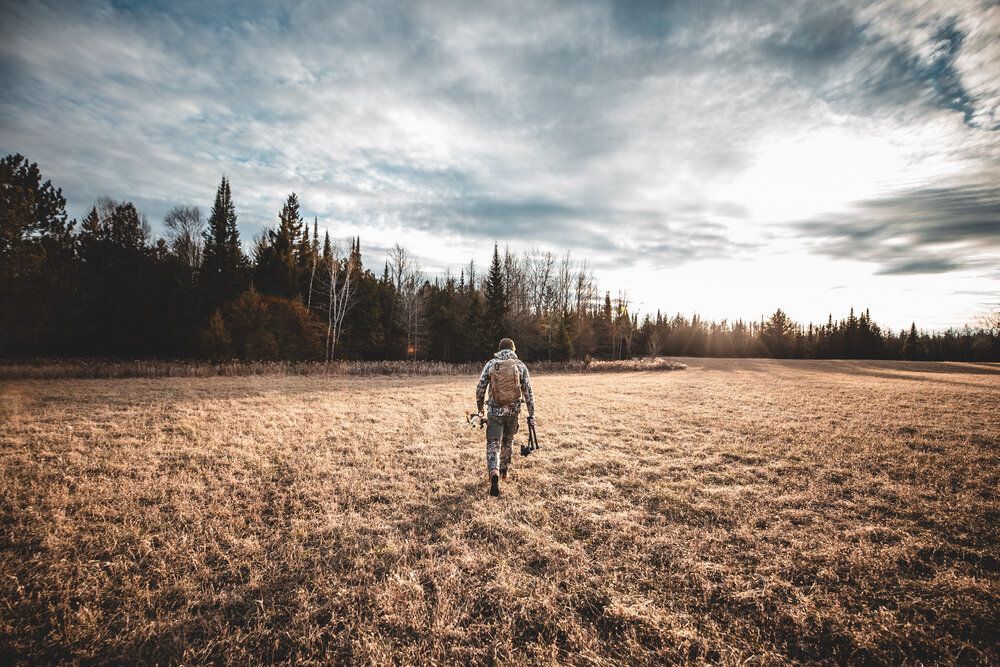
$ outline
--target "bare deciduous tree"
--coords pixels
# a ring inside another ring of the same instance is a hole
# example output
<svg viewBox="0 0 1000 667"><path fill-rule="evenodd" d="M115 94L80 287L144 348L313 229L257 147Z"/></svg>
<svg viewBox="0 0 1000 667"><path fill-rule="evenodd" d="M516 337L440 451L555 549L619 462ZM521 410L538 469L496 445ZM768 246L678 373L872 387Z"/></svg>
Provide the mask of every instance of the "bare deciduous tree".
<svg viewBox="0 0 1000 667"><path fill-rule="evenodd" d="M612 358L617 359L625 358L625 353L626 347L630 342L630 338L633 328L628 309L629 306L627 294L620 291L614 303L613 317L611 327Z"/></svg>
<svg viewBox="0 0 1000 667"><path fill-rule="evenodd" d="M526 296L533 308L536 317L540 317L552 309L555 293L553 285L556 261L554 256L550 251L543 252L534 248L525 255L526 271Z"/></svg>
<svg viewBox="0 0 1000 667"><path fill-rule="evenodd" d="M469 263L465 270L465 274L468 282L467 283L469 289L472 290L476 289L477 281L477 273L474 259L470 259Z"/></svg>
<svg viewBox="0 0 1000 667"><path fill-rule="evenodd" d="M171 248L176 255L181 259L192 274L200 267L202 259L203 243L203 234L205 227L205 222L198 207L192 206L176 206L168 212L164 219L164 223Z"/></svg>
<svg viewBox="0 0 1000 667"><path fill-rule="evenodd" d="M352 296L352 281L358 268L355 264L355 257L349 252L345 257L340 244L334 244L331 249L329 255L323 258L322 267L322 275L319 280L322 288L326 290L327 296L326 302L321 308L326 314L325 360L328 364L333 359L337 345L342 335L344 322Z"/></svg>
<svg viewBox="0 0 1000 667"><path fill-rule="evenodd" d="M306 308L311 310L315 280L320 263L318 231L318 218L314 217L313 236L309 250L310 254L309 260L310 270L310 275L307 296Z"/></svg>
<svg viewBox="0 0 1000 667"><path fill-rule="evenodd" d="M424 283L426 279L420 265L410 258L404 266L408 267L401 281L400 299L407 332L406 350L408 358L415 359L423 348L422 341L424 333L425 318L424 314L425 296Z"/></svg>
<svg viewBox="0 0 1000 667"><path fill-rule="evenodd" d="M993 333L997 333L1000 332L1000 310L995 311L982 315L978 318L976 323L982 330Z"/></svg>
<svg viewBox="0 0 1000 667"><path fill-rule="evenodd" d="M399 243L395 243L393 247L389 250L389 261L390 273L398 295L402 292L404 277L410 267L412 260L408 250Z"/></svg>

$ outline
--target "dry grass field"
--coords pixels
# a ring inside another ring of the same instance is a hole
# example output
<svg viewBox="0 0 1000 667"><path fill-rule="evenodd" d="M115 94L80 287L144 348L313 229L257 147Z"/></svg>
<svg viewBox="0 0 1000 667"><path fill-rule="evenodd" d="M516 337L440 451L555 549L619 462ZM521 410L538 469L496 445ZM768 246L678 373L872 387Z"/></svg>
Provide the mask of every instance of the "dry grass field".
<svg viewBox="0 0 1000 667"><path fill-rule="evenodd" d="M464 409L473 409L474 377L230 377L146 379L9 380L0 385L0 663L252 663L256 662L661 664L665 662L780 663L997 663L1000 604L998 488L1000 477L1000 367L987 365L689 359L686 371L612 374L540 374L534 377L542 451L518 458L500 499L486 496L482 433L463 424Z"/></svg>

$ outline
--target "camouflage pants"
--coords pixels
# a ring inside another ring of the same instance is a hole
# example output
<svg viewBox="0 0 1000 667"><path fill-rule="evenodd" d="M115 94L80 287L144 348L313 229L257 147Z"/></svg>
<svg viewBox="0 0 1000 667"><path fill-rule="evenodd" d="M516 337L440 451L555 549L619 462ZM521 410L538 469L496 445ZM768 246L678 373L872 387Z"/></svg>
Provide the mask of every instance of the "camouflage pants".
<svg viewBox="0 0 1000 667"><path fill-rule="evenodd" d="M486 434L487 440L486 455L488 471L507 470L511 461L513 440L518 428L518 415L514 414L502 417L490 416L487 423Z"/></svg>

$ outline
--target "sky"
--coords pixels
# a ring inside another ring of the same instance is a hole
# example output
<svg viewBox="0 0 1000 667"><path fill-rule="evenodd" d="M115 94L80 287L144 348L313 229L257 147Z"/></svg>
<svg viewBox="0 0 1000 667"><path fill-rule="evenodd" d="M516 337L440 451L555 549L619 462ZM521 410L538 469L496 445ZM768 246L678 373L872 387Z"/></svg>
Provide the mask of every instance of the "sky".
<svg viewBox="0 0 1000 667"><path fill-rule="evenodd" d="M603 289L627 291L634 310L697 313L711 319L758 318L781 307L796 320L817 322L868 307L876 321L893 328L959 326L1000 305L1000 3L977 0L857 2L430 2L78 1L61 3L24 1L4 3L0 28L0 153L23 153L64 191L71 217L81 218L100 195L135 201L156 231L173 205L198 205L207 212L222 174L230 178L244 244L276 221L284 197L296 191L305 215L336 238L360 235L367 264L378 270L390 245L403 242L432 274L457 271L472 258L485 265L495 241L516 251L538 248L587 260Z"/></svg>

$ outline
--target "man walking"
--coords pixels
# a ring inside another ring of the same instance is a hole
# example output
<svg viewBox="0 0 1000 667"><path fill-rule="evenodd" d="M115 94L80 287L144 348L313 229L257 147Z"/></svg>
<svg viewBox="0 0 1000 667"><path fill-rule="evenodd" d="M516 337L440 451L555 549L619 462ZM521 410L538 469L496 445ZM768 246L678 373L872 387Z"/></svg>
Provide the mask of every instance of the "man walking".
<svg viewBox="0 0 1000 667"><path fill-rule="evenodd" d="M519 360L515 352L515 344L509 337L500 340L498 352L485 365L476 389L477 408L481 417L484 413L484 403L487 387L490 387L490 397L487 403L489 409L486 433L487 441L486 454L491 496L499 496L499 479L506 479L511 460L513 438L518 429L518 419L522 397L528 408L528 422L533 426L535 408L528 370L524 363Z"/></svg>

